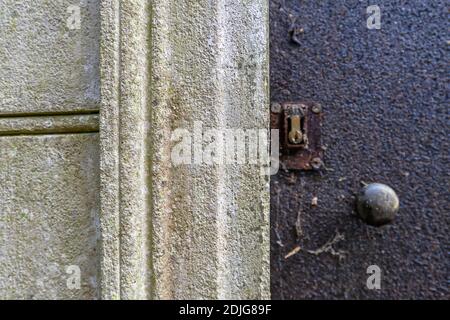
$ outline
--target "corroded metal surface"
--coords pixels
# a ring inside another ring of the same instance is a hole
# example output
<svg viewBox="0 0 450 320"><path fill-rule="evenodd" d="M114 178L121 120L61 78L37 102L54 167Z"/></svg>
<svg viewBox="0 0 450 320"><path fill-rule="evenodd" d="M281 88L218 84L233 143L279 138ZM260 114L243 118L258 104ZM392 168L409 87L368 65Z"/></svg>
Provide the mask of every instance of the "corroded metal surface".
<svg viewBox="0 0 450 320"><path fill-rule="evenodd" d="M271 0L271 101L313 100L326 106L326 118L322 130L322 140L325 147L324 167L318 172L281 172L271 181L271 279L272 297L278 299L357 298L361 299L402 298L448 298L448 258L446 247L449 231L448 158L446 89L447 7L444 1L415 0L401 3L384 0L376 1L381 9L381 30L367 30L366 25L368 3L354 0L322 1ZM354 197L364 183L381 182L393 187L401 200L400 209L393 224L380 228L365 225L355 214ZM366 286L367 268L375 263L382 271L381 290L369 290Z"/></svg>

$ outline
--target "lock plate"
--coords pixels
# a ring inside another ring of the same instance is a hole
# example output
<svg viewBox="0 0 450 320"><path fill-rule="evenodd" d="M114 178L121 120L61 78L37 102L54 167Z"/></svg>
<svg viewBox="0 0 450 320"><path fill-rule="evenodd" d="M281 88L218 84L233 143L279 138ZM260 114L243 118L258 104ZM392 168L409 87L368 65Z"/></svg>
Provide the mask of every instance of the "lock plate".
<svg viewBox="0 0 450 320"><path fill-rule="evenodd" d="M313 102L285 102L283 103L273 103L271 107L271 129L279 129L280 161L283 168L293 170L316 170L323 166L323 149L321 143L321 129L323 117L323 111L321 105Z"/></svg>

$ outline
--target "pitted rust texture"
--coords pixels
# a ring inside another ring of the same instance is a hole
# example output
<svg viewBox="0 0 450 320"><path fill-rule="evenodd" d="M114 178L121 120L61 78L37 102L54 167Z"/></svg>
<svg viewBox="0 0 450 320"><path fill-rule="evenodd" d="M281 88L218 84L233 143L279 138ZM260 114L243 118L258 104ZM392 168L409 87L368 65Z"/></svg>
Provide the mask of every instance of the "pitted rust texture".
<svg viewBox="0 0 450 320"><path fill-rule="evenodd" d="M319 169L322 163L323 151L321 144L321 130L323 114L322 108L319 104L310 102L287 102L281 103L275 102L280 107L274 108L272 105L271 120L271 129L280 129L280 159L282 168L293 170L308 170ZM289 122L291 117L297 114L300 116L302 135L300 143L292 143L289 139L289 135L290 127Z"/></svg>
<svg viewBox="0 0 450 320"><path fill-rule="evenodd" d="M366 7L373 3L353 0L315 1L271 0L271 101L318 101L327 108L322 130L322 143L326 148L323 168L318 172L288 172L281 170L271 181L271 286L273 299L400 299L449 299L448 280L449 261L446 246L449 232L448 151L447 129L449 124L447 106L447 4L443 1L414 0L406 2L381 0L377 2L381 9L381 30L367 30L366 25ZM354 196L363 185L372 182L384 183L394 188L400 199L400 209L393 225L378 228L365 225L354 211ZM381 290L370 290L366 288L367 267L377 264L382 270ZM300 30L292 40L293 30Z"/></svg>

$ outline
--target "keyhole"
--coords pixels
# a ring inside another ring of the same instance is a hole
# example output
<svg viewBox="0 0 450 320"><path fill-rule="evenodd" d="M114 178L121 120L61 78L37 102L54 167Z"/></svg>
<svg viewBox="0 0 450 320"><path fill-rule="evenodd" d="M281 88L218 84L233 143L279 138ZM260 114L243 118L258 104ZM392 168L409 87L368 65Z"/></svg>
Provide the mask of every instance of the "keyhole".
<svg viewBox="0 0 450 320"><path fill-rule="evenodd" d="M291 143L297 144L301 143L303 134L298 130L293 131L291 130L289 134L289 139Z"/></svg>
<svg viewBox="0 0 450 320"><path fill-rule="evenodd" d="M303 139L303 135L301 129L301 117L298 115L294 115L289 118L290 122L290 128L288 136L289 141L293 144L299 144L301 143Z"/></svg>

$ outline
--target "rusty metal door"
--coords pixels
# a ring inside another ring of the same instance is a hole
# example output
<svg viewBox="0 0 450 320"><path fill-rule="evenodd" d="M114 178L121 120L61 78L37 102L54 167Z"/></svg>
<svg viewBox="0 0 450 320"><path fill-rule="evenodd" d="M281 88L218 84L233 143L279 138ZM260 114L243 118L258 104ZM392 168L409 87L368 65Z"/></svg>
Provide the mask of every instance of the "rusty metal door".
<svg viewBox="0 0 450 320"><path fill-rule="evenodd" d="M409 1L305 0L270 0L271 51L271 102L306 101L320 104L323 108L322 143L324 151L323 164L319 170L297 170L281 169L271 182L271 285L273 299L407 299L411 298L450 299L448 288L449 201L448 120L448 91L446 87L448 67L447 5L444 1L413 0ZM393 223L382 228L366 225L355 213L355 196L364 184L373 182L385 183L395 190L400 200L400 208ZM371 275L369 266L380 267L380 289L368 287L368 279ZM379 6L378 27L372 28L373 18L370 5Z"/></svg>

